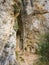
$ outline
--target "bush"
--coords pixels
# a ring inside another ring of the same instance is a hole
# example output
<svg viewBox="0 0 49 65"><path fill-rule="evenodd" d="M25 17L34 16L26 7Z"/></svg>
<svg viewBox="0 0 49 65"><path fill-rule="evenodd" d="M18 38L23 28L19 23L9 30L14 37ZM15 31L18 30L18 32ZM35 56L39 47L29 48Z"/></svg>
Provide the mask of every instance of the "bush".
<svg viewBox="0 0 49 65"><path fill-rule="evenodd" d="M38 62L34 65L49 65L49 32L48 34L42 35L40 38L38 45L37 53L40 57L39 62Z"/></svg>

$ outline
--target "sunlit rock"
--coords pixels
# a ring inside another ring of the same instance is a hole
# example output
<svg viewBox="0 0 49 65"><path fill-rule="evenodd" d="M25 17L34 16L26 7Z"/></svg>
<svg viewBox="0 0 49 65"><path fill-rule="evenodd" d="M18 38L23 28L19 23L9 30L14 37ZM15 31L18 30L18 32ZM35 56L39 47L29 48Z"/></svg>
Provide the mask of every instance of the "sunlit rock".
<svg viewBox="0 0 49 65"><path fill-rule="evenodd" d="M14 2L13 0L0 0L0 65L17 65L16 57L15 53L16 45L16 33L13 28L14 24L14 19L15 21L14 14L14 10L13 6Z"/></svg>

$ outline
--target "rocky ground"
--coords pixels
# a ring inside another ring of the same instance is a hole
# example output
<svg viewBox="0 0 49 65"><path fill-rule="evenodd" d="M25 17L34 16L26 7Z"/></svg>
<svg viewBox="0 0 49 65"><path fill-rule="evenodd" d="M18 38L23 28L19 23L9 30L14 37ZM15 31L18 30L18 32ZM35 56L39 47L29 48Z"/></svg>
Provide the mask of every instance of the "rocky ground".
<svg viewBox="0 0 49 65"><path fill-rule="evenodd" d="M18 62L19 60L20 65L33 65L33 64L36 60L38 57L38 55L27 52L23 52L25 53L19 53L17 56Z"/></svg>

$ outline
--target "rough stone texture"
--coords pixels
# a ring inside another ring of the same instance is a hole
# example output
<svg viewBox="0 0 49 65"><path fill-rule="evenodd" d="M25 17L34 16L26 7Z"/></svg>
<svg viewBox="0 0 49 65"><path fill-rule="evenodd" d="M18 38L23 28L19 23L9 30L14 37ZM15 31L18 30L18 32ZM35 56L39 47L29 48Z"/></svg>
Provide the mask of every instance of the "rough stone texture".
<svg viewBox="0 0 49 65"><path fill-rule="evenodd" d="M28 13L30 13L29 15L27 14L26 16L25 14L22 14L23 30L24 31L23 43L25 44L23 45L26 51L26 47L29 51L34 52L34 51L32 51L31 49L34 49L35 48L36 49L36 47L38 47L36 43L38 43L40 35L45 34L46 33L49 32L49 0L34 0L34 2L33 2L32 12L28 9L30 12L27 11ZM30 48L29 50L28 48ZM29 5L26 5L29 6ZM29 8L30 8L30 7ZM30 12L31 12L31 13Z"/></svg>
<svg viewBox="0 0 49 65"><path fill-rule="evenodd" d="M16 43L16 34L14 30L13 31L14 19L15 21L14 14L14 10L12 4L13 6L14 2L13 0L0 0L0 65L17 65L15 53Z"/></svg>
<svg viewBox="0 0 49 65"><path fill-rule="evenodd" d="M44 8L45 9L49 11L49 0L37 0L39 1L39 5L40 3Z"/></svg>

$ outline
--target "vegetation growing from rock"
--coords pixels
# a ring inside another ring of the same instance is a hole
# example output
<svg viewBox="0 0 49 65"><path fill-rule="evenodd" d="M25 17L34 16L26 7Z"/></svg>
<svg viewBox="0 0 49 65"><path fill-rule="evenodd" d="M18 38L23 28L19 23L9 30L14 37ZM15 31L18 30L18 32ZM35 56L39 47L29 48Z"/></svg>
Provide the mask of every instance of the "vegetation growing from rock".
<svg viewBox="0 0 49 65"><path fill-rule="evenodd" d="M38 45L37 53L40 57L35 64L36 65L49 65L49 33L46 34L41 36L40 35L40 39Z"/></svg>
<svg viewBox="0 0 49 65"><path fill-rule="evenodd" d="M48 32L49 32L49 0L0 0L0 65L31 65L33 64L34 60L38 59L38 61L40 61L35 64L42 65L49 65L49 54L48 56L49 52L49 34L48 34L41 36L39 35L44 34ZM40 60L37 58L40 57ZM35 52L36 50L37 54ZM40 39L38 38L41 37ZM38 42L38 46L37 44ZM20 61L20 64L19 63Z"/></svg>

